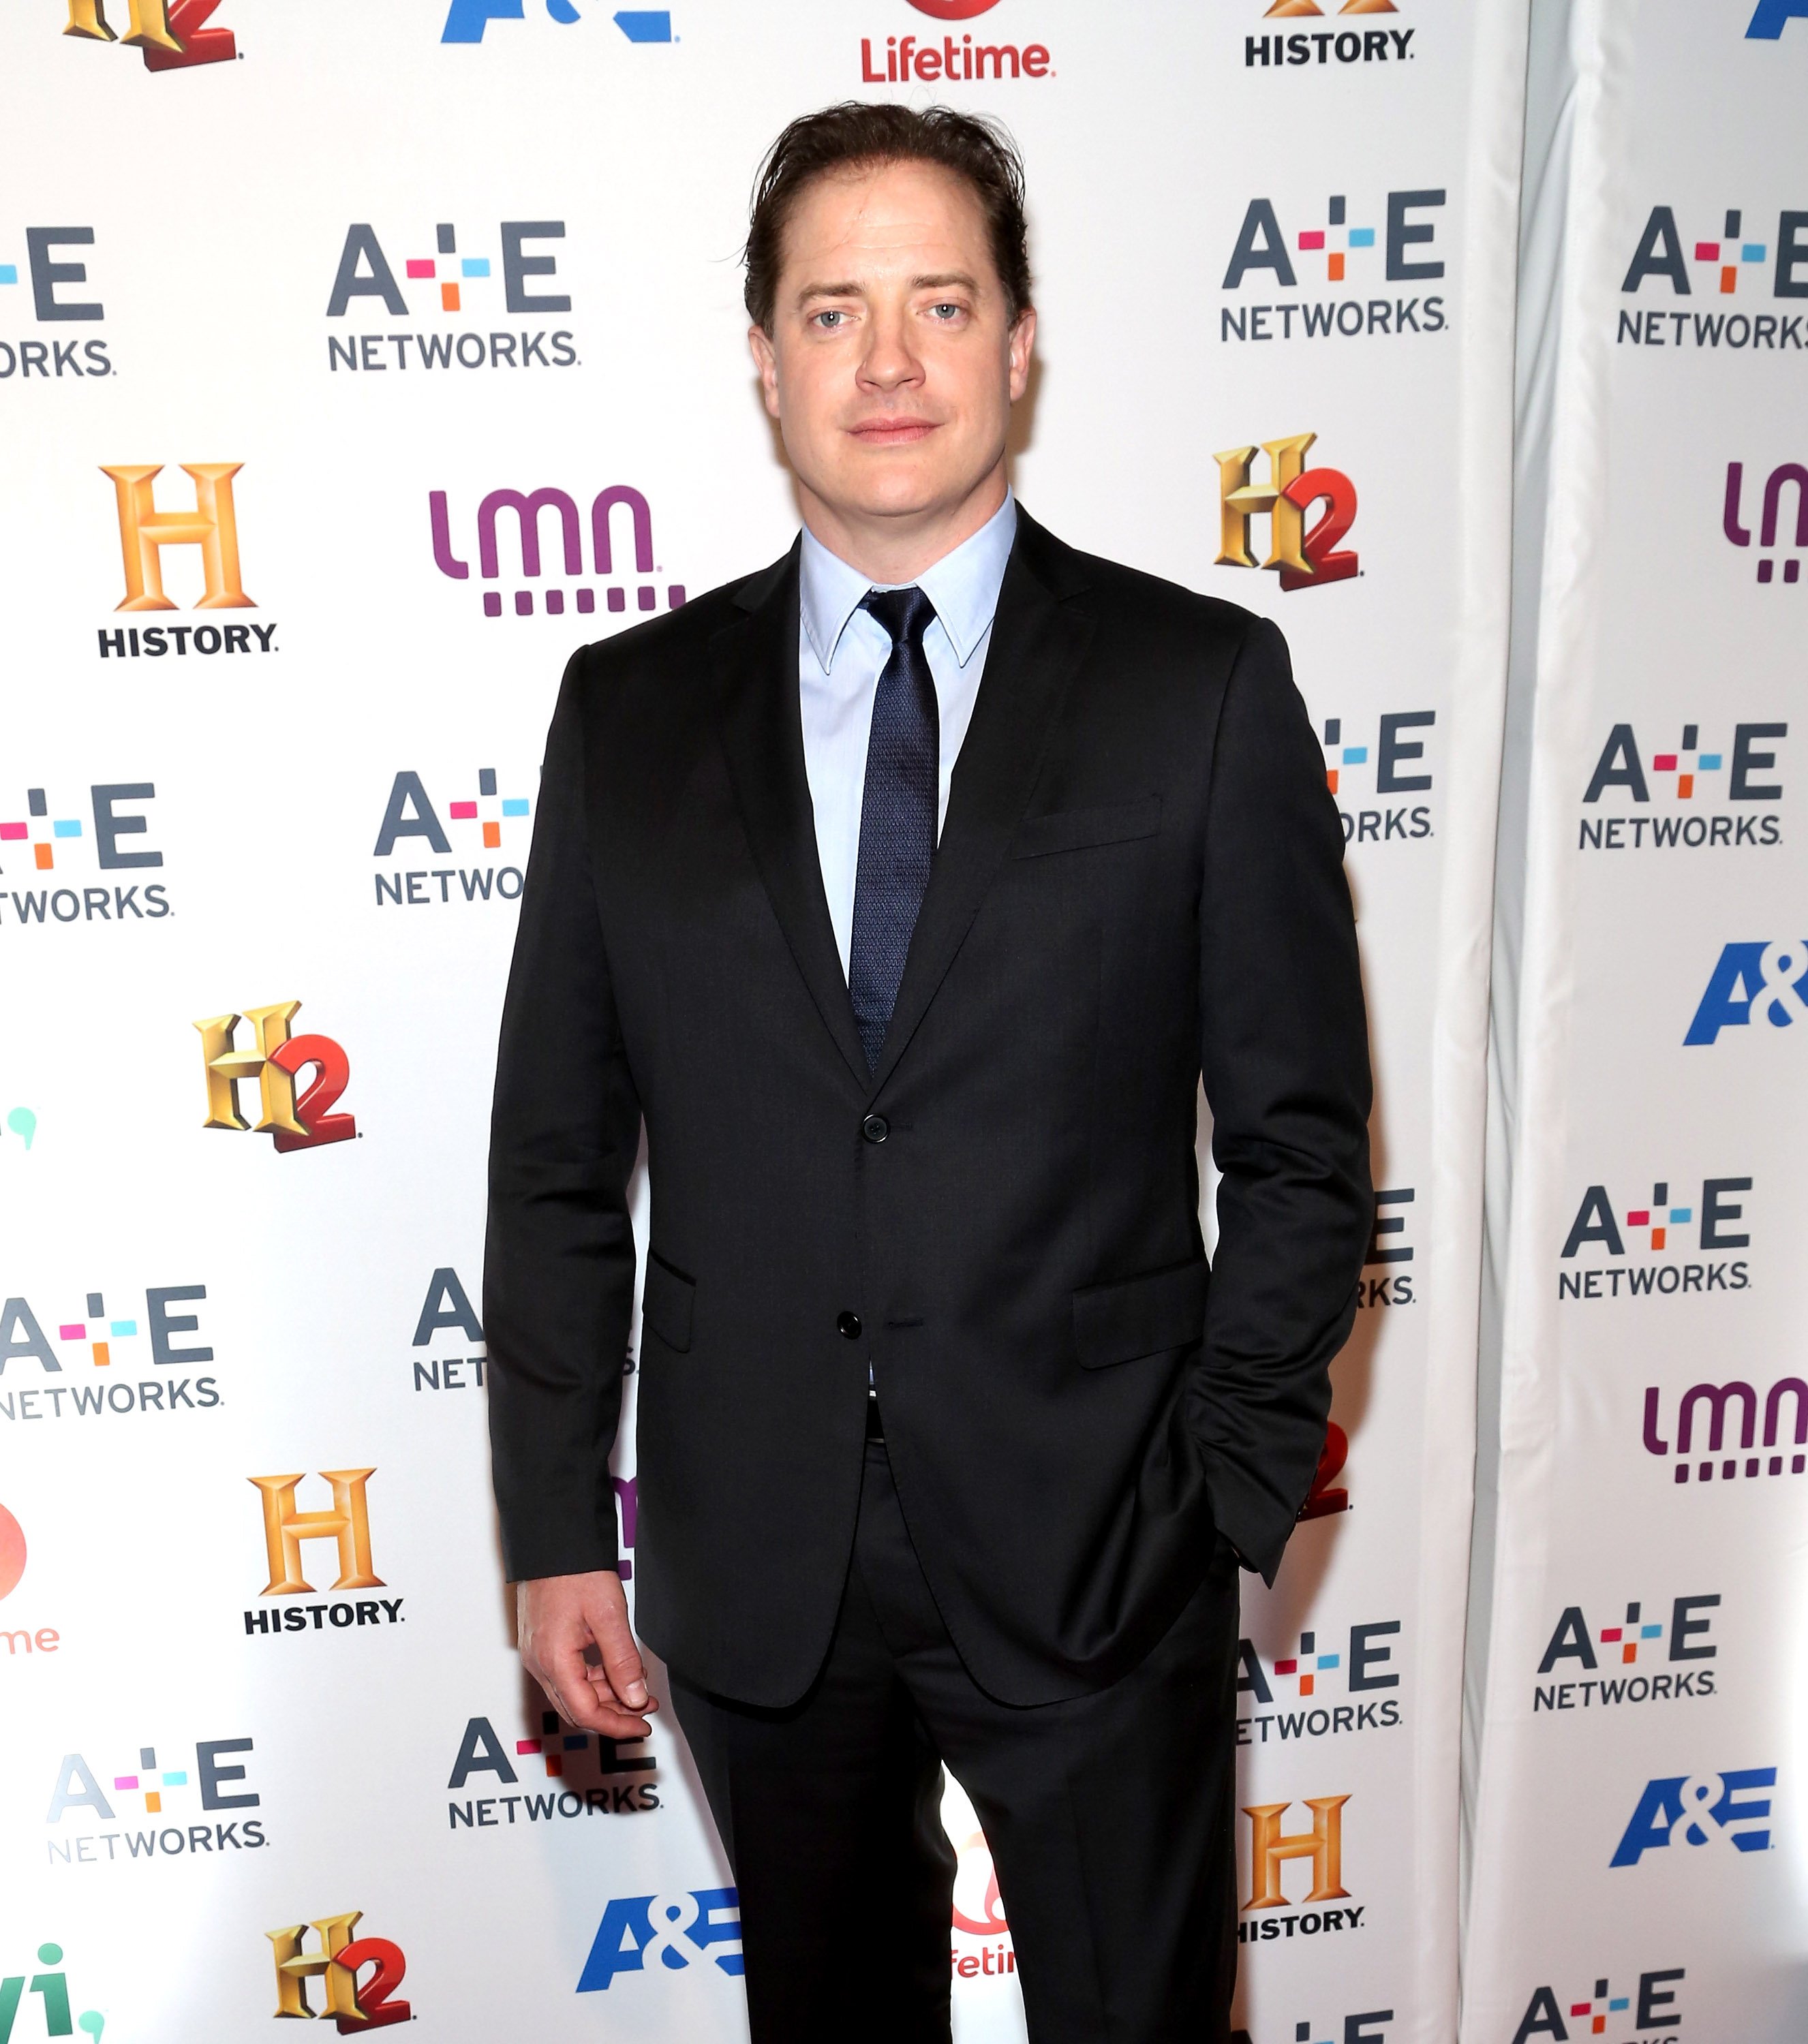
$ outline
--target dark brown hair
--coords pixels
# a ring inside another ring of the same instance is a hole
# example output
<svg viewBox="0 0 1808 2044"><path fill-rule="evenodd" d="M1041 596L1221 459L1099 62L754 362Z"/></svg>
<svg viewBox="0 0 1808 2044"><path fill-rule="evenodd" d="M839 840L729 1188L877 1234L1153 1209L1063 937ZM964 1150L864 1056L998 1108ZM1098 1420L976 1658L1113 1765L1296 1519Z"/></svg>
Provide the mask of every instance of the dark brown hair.
<svg viewBox="0 0 1808 2044"><path fill-rule="evenodd" d="M1011 322L1031 303L1023 167L1017 148L1001 124L940 106L918 110L898 103L846 102L800 117L787 126L768 151L756 179L745 248L745 306L754 325L769 331L782 261L784 229L802 190L814 178L853 167L914 161L939 166L966 181L980 206Z"/></svg>

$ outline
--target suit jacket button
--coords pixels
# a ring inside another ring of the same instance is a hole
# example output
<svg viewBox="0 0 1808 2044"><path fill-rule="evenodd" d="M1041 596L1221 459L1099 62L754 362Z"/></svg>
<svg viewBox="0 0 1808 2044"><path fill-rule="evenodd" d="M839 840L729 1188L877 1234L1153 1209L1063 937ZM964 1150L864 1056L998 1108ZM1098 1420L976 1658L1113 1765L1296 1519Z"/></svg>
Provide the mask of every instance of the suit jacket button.
<svg viewBox="0 0 1808 2044"><path fill-rule="evenodd" d="M885 1142L889 1134L889 1124L883 1117L876 1114L866 1116L862 1124L862 1133L866 1141L875 1144Z"/></svg>
<svg viewBox="0 0 1808 2044"><path fill-rule="evenodd" d="M850 1311L844 1311L837 1316L837 1328L842 1336L850 1340L857 1340L863 1332L862 1323L859 1316Z"/></svg>

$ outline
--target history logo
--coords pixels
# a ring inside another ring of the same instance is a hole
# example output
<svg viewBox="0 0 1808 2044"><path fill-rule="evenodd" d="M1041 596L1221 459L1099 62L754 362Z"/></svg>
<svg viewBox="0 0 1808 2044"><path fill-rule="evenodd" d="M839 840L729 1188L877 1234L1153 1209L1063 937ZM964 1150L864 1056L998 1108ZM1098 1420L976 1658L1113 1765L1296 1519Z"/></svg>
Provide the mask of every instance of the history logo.
<svg viewBox="0 0 1808 2044"><path fill-rule="evenodd" d="M161 1762L156 1745L139 1746L125 1762L95 1767L79 1752L64 1754L59 1765L47 1814L48 1861L53 1866L124 1863L261 1849L269 1842L260 1819L218 1815L260 1808L261 1796L247 1785L249 1767L239 1756L252 1754L255 1742L248 1736L195 1742L190 1763L187 1745L173 1752L166 1742ZM198 1812L208 1821L191 1822Z"/></svg>
<svg viewBox="0 0 1808 2044"><path fill-rule="evenodd" d="M1558 1288L1559 1301L1614 1301L1740 1292L1750 1288L1749 1261L1715 1253L1749 1249L1752 1239L1748 1205L1754 1181L1748 1176L1704 1178L1698 1189L1662 1177L1649 1181L1649 1193L1616 1197L1604 1182L1585 1187L1569 1224L1559 1257Z"/></svg>
<svg viewBox="0 0 1808 2044"><path fill-rule="evenodd" d="M1693 220L1680 225L1673 207L1657 204L1647 214L1620 286L1622 295L1639 302L1619 311L1616 340L1649 349L1705 349L1757 352L1799 352L1808 348L1808 311L1771 310L1808 298L1808 209L1781 208L1774 216L1733 206L1712 220Z"/></svg>
<svg viewBox="0 0 1808 2044"><path fill-rule="evenodd" d="M194 547L198 552L203 591L190 607L198 611L227 612L256 608L243 583L234 482L243 463L180 463L194 488L194 508L160 508L156 486L163 463L103 466L101 471L113 483L125 592L115 611L136 614L176 611L179 605L165 593L164 549ZM100 659L210 658L275 651L276 625L242 623L118 627L96 630Z"/></svg>
<svg viewBox="0 0 1808 2044"><path fill-rule="evenodd" d="M26 318L25 293L29 290L31 319L38 328L99 324L106 317L101 299L79 296L80 287L90 285L87 259L75 259L65 252L91 248L96 239L91 225L26 226L23 231L24 268L18 259L18 244L0 245L8 259L0 260L0 317L13 337L0 340L0 381L90 379L112 375L113 371L105 335L25 334L10 321Z"/></svg>
<svg viewBox="0 0 1808 2044"><path fill-rule="evenodd" d="M1662 1459L1674 1455L1673 1481L1678 1485L1766 1477L1803 1474L1808 1469L1808 1381L1791 1374L1775 1377L1761 1397L1756 1382L1742 1378L1691 1385L1668 1416L1663 1387L1647 1385L1644 1396L1641 1438L1646 1453ZM1785 1400L1791 1426L1785 1429Z"/></svg>
<svg viewBox="0 0 1808 2044"><path fill-rule="evenodd" d="M1308 432L1268 443L1235 447L1214 454L1220 473L1221 549L1214 564L1277 571L1283 592L1309 589L1354 578L1360 559L1355 551L1337 547L1354 522L1357 507L1356 490L1347 474L1325 466L1306 467L1306 456L1318 436ZM1252 549L1252 526L1259 517L1269 521L1269 549L1260 563ZM1321 502L1325 508L1316 523L1308 530L1305 514ZM1263 458L1267 472L1259 481L1255 475L1258 455Z"/></svg>
<svg viewBox="0 0 1808 2044"><path fill-rule="evenodd" d="M306 1543L329 1540L334 1543L337 1569L331 1592L358 1592L387 1587L374 1567L367 1486L375 1470L374 1466L321 1470L319 1479L330 1488L331 1506L304 1511L297 1502L297 1489L308 1477L306 1471L248 1477L260 1494L268 1580L259 1594L261 1597L310 1597L317 1594L303 1573L302 1549ZM307 1631L356 1628L403 1622L401 1598L336 1598L333 1600L244 1612L244 1633L268 1636Z"/></svg>
<svg viewBox="0 0 1808 2044"><path fill-rule="evenodd" d="M718 1888L619 1897L607 1901L575 1991L579 1993L607 1991L623 1973L638 1973L655 1965L665 1970L706 1973L712 1969L738 1978L744 1973L737 1888Z"/></svg>
<svg viewBox="0 0 1808 2044"><path fill-rule="evenodd" d="M351 2034L412 2019L410 2002L390 1999L406 1977L406 1962L401 1948L387 1938L352 1936L364 1912L354 1909L340 1915L285 1926L264 1933L274 1948L278 2004L275 2014L279 2019L332 2016L340 2034ZM317 2010L309 2002L308 1985L317 1981L323 2004ZM372 1971L361 1982L358 1977L367 1965Z"/></svg>
<svg viewBox="0 0 1808 2044"><path fill-rule="evenodd" d="M1579 1604L1566 1607L1556 1620L1537 1666L1533 1713L1601 1708L1715 1695L1715 1669L1694 1665L1715 1660L1718 1648L1709 1636L1713 1620L1699 1614L1717 1610L1722 1602L1719 1593L1675 1597L1668 1605L1629 1600L1613 1623L1595 1626Z"/></svg>
<svg viewBox="0 0 1808 2044"><path fill-rule="evenodd" d="M468 774L461 792L434 802L419 771L403 769L394 775L372 853L380 861L412 854L457 860L469 857L473 864L410 869L398 866L375 874L375 906L432 906L517 900L522 890L532 804L528 776L517 776L517 791L505 792L495 767L483 766ZM483 852L512 851L521 863L483 862Z"/></svg>
<svg viewBox="0 0 1808 2044"><path fill-rule="evenodd" d="M331 1112L349 1083L349 1060L338 1042L317 1032L291 1036L288 1026L302 1004L298 999L198 1020L193 1025L201 1035L206 1109L204 1128L269 1133L279 1154L310 1149L350 1139L358 1133L353 1115ZM254 1126L241 1113L238 1086L254 1078L259 1083L260 1117ZM241 1023L250 1029L250 1042L241 1047L235 1040ZM296 1089L303 1072L314 1074L300 1092Z"/></svg>
<svg viewBox="0 0 1808 2044"><path fill-rule="evenodd" d="M139 1376L144 1370L182 1371L214 1361L213 1347L185 1339L201 1331L198 1313L183 1309L208 1297L204 1284L146 1288L141 1311L134 1302L139 1294L114 1289L112 1308L101 1289L86 1293L79 1314L37 1311L22 1294L0 1300L0 1418L24 1422L213 1409L222 1402L212 1375ZM18 1374L29 1364L36 1367L29 1377Z"/></svg>
<svg viewBox="0 0 1808 2044"><path fill-rule="evenodd" d="M1765 720L1705 726L1691 720L1654 732L1648 724L1644 741L1631 722L1615 722L1602 743L1583 794L1578 849L1613 851L1773 847L1783 843L1779 813L1769 806L1784 799L1777 743L1789 736L1787 721Z"/></svg>
<svg viewBox="0 0 1808 2044"><path fill-rule="evenodd" d="M1771 1849L1771 1798L1757 1792L1775 1788L1777 1771L1775 1765L1731 1770L1715 1774L1660 1777L1648 1781L1609 1864L1613 1868L1637 1865L1645 1854L1679 1845L1695 1848L1724 1842L1741 1854L1762 1853Z"/></svg>
<svg viewBox="0 0 1808 2044"><path fill-rule="evenodd" d="M1417 29L1345 25L1343 17L1398 14L1401 10L1392 0L1271 0L1263 11L1264 20L1283 21L1287 26L1275 32L1244 35L1244 67L1282 69L1395 63L1410 60L1418 54L1413 46ZM1329 26L1308 29L1297 25L1309 19L1321 21L1327 15L1337 17Z"/></svg>
<svg viewBox="0 0 1808 2044"><path fill-rule="evenodd" d="M566 237L565 221L549 219L502 221L493 230L441 221L425 229L390 234L387 250L371 222L354 222L347 228L328 298L325 318L348 324L328 332L328 367L366 376L395 373L569 367L578 362L571 328L533 323L571 311L570 294L556 288L557 244ZM443 323L456 316L482 322L456 330ZM387 330L396 321L410 323L401 331ZM382 330L363 328L372 319Z"/></svg>
<svg viewBox="0 0 1808 2044"><path fill-rule="evenodd" d="M1402 1722L1396 1692L1402 1679L1392 1661L1402 1623L1395 1619L1352 1625L1346 1634L1330 1634L1318 1626L1300 1632L1295 1648L1266 1659L1248 1638L1239 1640L1238 1696L1250 1699L1251 1715L1238 1716L1237 1742L1244 1746L1293 1741L1391 1727Z"/></svg>
<svg viewBox="0 0 1808 2044"><path fill-rule="evenodd" d="M1616 2018L1633 2022L1637 2030L1656 2036L1673 2031L1681 2023L1677 1988L1670 1984L1686 1978L1684 1968L1646 1971L1637 1977L1636 1988L1617 1991L1611 1974L1596 1977L1587 1994L1560 1993L1553 1985L1542 1984L1533 1989L1510 2044L1532 2044L1533 2039L1548 2039L1550 2044L1581 2044L1581 2040L1603 2037Z"/></svg>
<svg viewBox="0 0 1808 2044"><path fill-rule="evenodd" d="M1240 1904L1239 1942L1246 1944L1340 1932L1363 1927L1367 1904L1323 1907L1346 1901L1350 1892L1343 1885L1343 1819L1350 1794L1302 1798L1306 1829L1286 1830L1291 1802L1245 1806L1241 1813L1249 1819L1249 1896ZM1291 1870L1302 1863L1309 1871L1310 1879L1302 1884ZM1284 1891L1289 1882L1305 1889L1294 1903Z"/></svg>
<svg viewBox="0 0 1808 2044"><path fill-rule="evenodd" d="M18 793L0 792L0 921L25 926L160 920L171 913L166 886L162 881L85 885L90 874L161 869L163 852L136 840L147 839L152 828L144 807L156 797L153 782L136 780L90 784L84 798L40 786L28 786Z"/></svg>
<svg viewBox="0 0 1808 2044"><path fill-rule="evenodd" d="M640 615L682 607L687 597L683 583L657 580L665 572L656 565L650 505L644 492L619 482L601 489L590 501L587 520L580 521L577 498L557 487L540 487L529 494L508 488L490 490L476 505L474 534L484 617L534 615L537 584L542 576L542 517L549 513L554 516L553 542L564 574L555 569L553 580L571 586L548 586L540 597L546 616L564 616L567 605L579 617L597 613L599 593L604 613L620 617L631 608ZM462 538L455 544L447 491L429 492L429 528L434 563L442 574L456 582L469 581L471 572L471 540ZM504 513L514 515L519 569L508 605L498 585L504 578L499 524ZM617 540L625 536L634 566L617 565ZM583 540L587 529L592 571L587 575Z"/></svg>
<svg viewBox="0 0 1808 2044"><path fill-rule="evenodd" d="M1438 333L1448 330L1446 302L1442 294L1400 296L1391 286L1437 282L1446 275L1443 257L1430 252L1437 240L1436 213L1446 204L1446 189L1427 186L1388 191L1378 206L1352 203L1348 193L1332 194L1314 206L1291 210L1284 225L1274 200L1263 196L1249 199L1220 288L1236 298L1221 307L1220 343L1390 337ZM1250 303L1245 293L1255 289L1303 295Z"/></svg>
<svg viewBox="0 0 1808 2044"><path fill-rule="evenodd" d="M566 1727L551 1709L540 1712L538 1731L506 1741L498 1735L490 1717L473 1717L467 1722L447 1785L454 1795L465 1791L465 1800L448 1802L448 1829L478 1831L601 1815L648 1813L662 1807L656 1779L658 1763L640 1739L618 1739ZM468 1792L475 1777L490 1777L476 1783L487 1794Z"/></svg>
<svg viewBox="0 0 1808 2044"><path fill-rule="evenodd" d="M211 22L222 0L68 0L68 19L62 33L94 42L113 43L139 51L147 71L159 72L232 60L239 55L232 29ZM110 23L106 10L110 5L116 17L123 12L126 17L123 35Z"/></svg>

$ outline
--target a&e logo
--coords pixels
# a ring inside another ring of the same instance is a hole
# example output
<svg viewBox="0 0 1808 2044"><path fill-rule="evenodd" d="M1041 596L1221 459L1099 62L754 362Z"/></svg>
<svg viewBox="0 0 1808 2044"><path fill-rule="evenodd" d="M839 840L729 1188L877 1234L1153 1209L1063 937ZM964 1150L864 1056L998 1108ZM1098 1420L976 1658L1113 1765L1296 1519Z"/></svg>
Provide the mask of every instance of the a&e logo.
<svg viewBox="0 0 1808 2044"><path fill-rule="evenodd" d="M1220 469L1221 550L1214 563L1237 567L1277 569L1283 592L1308 589L1356 576L1360 559L1353 550L1337 550L1355 519L1358 501L1355 486L1345 473L1325 467L1305 467L1305 458L1318 435L1309 432L1271 442L1221 450L1214 456ZM1250 527L1256 516L1270 521L1270 550L1259 564L1250 546ZM1304 520L1306 509L1321 501L1325 506L1322 517L1308 531ZM1268 475L1260 482L1252 478L1257 454L1266 457Z"/></svg>
<svg viewBox="0 0 1808 2044"><path fill-rule="evenodd" d="M147 69L155 72L232 60L237 56L234 34L229 28L207 25L221 0L69 0L69 15L64 35L105 43L115 41L140 51ZM106 7L126 13L125 33L121 36L108 21Z"/></svg>
<svg viewBox="0 0 1808 2044"><path fill-rule="evenodd" d="M1724 945L1683 1040L1685 1046L1712 1046L1723 1030L1764 1021L1779 1030L1808 1018L1808 941L1787 940L1735 942Z"/></svg>
<svg viewBox="0 0 1808 2044"><path fill-rule="evenodd" d="M451 0L440 40L444 44L475 44L483 42L486 25L491 21L524 20L524 0ZM614 11L611 18L623 36L632 44L670 44L675 41L670 10L623 10ZM553 21L564 26L575 25L585 18L573 0L545 0L546 12Z"/></svg>
<svg viewBox="0 0 1808 2044"><path fill-rule="evenodd" d="M654 1964L676 1972L710 1961L724 1973L740 1977L744 1972L737 1888L732 1887L611 1899L606 1905L575 1992L581 1993L607 1990L620 1973L640 1971Z"/></svg>
<svg viewBox="0 0 1808 2044"><path fill-rule="evenodd" d="M1646 1852L1667 1848L1679 1842L1692 1847L1728 1844L1742 1854L1769 1850L1771 1799L1755 1792L1775 1788L1777 1769L1771 1766L1729 1771L1710 1776L1660 1777L1648 1781L1609 1865L1614 1868L1636 1865Z"/></svg>
<svg viewBox="0 0 1808 2044"><path fill-rule="evenodd" d="M202 1035L207 1112L203 1128L244 1132L253 1128L240 1113L239 1083L254 1078L259 1081L260 1112L255 1132L269 1132L279 1153L307 1149L349 1139L358 1133L352 1115L329 1112L342 1095L349 1078L349 1060L340 1043L321 1034L289 1035L289 1024L302 1004L298 999L197 1020L193 1026ZM235 1036L241 1022L250 1026L252 1040L249 1047L235 1047ZM297 1080L310 1067L315 1076L298 1095Z"/></svg>
<svg viewBox="0 0 1808 2044"><path fill-rule="evenodd" d="M411 2019L410 2003L388 1999L405 1978L406 1963L401 1948L387 1938L352 1936L364 1913L356 1910L339 1915L287 1926L266 1933L274 1948L279 2019L333 2015L340 2034L351 2034ZM322 1988L324 2006L317 2011L309 2002L306 1984L317 1978ZM311 1952L306 1946L310 1928L317 1942ZM374 1969L361 1984L357 1976L367 1965Z"/></svg>
<svg viewBox="0 0 1808 2044"><path fill-rule="evenodd" d="M1785 26L1791 20L1808 18L1808 0L1759 0L1745 33L1747 40L1780 40Z"/></svg>

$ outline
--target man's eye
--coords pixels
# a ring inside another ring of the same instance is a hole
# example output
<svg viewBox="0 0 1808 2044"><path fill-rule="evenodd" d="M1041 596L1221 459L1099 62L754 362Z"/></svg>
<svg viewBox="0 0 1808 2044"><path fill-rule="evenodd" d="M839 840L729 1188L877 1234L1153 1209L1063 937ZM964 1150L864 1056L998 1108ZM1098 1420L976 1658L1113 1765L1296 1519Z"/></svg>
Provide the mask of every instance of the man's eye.
<svg viewBox="0 0 1808 2044"><path fill-rule="evenodd" d="M944 302L932 306L932 311L937 318L945 321L959 316L964 309L960 304L950 302Z"/></svg>
<svg viewBox="0 0 1808 2044"><path fill-rule="evenodd" d="M846 318L846 313L838 309L825 309L813 316L814 321L826 330L836 330Z"/></svg>

